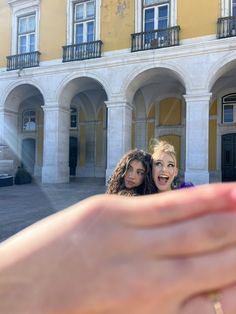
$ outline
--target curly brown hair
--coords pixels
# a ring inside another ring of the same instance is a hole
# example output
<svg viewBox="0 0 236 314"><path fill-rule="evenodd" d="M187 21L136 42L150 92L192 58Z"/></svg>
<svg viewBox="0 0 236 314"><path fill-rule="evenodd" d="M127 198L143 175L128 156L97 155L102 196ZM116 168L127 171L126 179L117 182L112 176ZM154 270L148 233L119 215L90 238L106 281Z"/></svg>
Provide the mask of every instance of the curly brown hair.
<svg viewBox="0 0 236 314"><path fill-rule="evenodd" d="M152 179L151 166L152 168L151 161L151 155L142 150L138 149L135 149L128 152L121 158L108 181L108 184L106 193L111 194L122 194L121 190L126 190L124 181L124 177L129 167L131 161L136 160L141 162L144 167L145 171L145 175L143 183L139 186L134 189L133 195L139 195L152 194L155 190L154 184Z"/></svg>

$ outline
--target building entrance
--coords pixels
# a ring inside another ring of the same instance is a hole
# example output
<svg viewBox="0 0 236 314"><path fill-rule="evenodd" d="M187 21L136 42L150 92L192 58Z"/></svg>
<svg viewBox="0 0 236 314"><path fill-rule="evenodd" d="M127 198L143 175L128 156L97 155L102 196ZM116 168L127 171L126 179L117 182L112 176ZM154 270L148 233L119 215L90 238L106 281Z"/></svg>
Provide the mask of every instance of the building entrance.
<svg viewBox="0 0 236 314"><path fill-rule="evenodd" d="M232 181L236 181L236 133L231 133L233 134L227 134L222 136L222 181L225 182Z"/></svg>
<svg viewBox="0 0 236 314"><path fill-rule="evenodd" d="M22 140L22 149L21 160L24 166L32 175L34 174L35 158L35 139L29 138Z"/></svg>
<svg viewBox="0 0 236 314"><path fill-rule="evenodd" d="M75 137L70 137L69 144L69 160L70 176L74 176L76 175L77 157L78 149L77 142L77 138Z"/></svg>

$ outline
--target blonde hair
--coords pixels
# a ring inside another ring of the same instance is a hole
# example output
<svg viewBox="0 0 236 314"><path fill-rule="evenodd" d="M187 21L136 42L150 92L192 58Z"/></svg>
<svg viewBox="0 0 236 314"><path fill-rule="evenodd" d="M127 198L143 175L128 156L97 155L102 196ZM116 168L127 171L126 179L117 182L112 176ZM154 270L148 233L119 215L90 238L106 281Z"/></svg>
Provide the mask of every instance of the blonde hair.
<svg viewBox="0 0 236 314"><path fill-rule="evenodd" d="M152 139L150 145L150 152L152 156L153 159L158 158L158 155L159 157L161 153L166 153L170 155L176 162L177 164L177 159L176 152L174 146L166 141L163 140L159 141L156 139Z"/></svg>

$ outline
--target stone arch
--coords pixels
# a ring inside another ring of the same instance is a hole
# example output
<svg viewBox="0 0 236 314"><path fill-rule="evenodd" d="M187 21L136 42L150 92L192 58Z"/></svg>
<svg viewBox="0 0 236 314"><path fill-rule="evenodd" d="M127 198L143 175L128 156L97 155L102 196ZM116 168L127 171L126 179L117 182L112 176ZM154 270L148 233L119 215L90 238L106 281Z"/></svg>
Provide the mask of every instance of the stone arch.
<svg viewBox="0 0 236 314"><path fill-rule="evenodd" d="M157 63L151 66L150 65L143 67L135 68L127 77L124 81L121 87L121 91L124 91L125 98L132 104L133 97L138 89L145 83L146 77L150 80L155 74L162 76L167 75L170 77L172 76L175 81L178 81L183 88L183 92L191 88L190 80L187 79L187 74L181 69L175 65L164 63Z"/></svg>
<svg viewBox="0 0 236 314"><path fill-rule="evenodd" d="M21 82L14 82L13 84L9 84L2 95L3 107L5 110L3 111L6 121L4 133L4 138L9 150L9 158L13 160L15 167L14 172L21 163L28 164L24 162L28 145L24 147L24 151L22 148L26 140L34 140L34 148L28 151L28 154L33 153L34 157L28 170L30 171L32 175L40 175L41 173L43 149L44 115L42 108L41 108L44 104L44 100L43 89L39 85L32 81L25 81ZM31 112L32 115L27 118L22 112ZM35 128L31 128L34 123ZM36 114L32 114L33 111Z"/></svg>
<svg viewBox="0 0 236 314"><path fill-rule="evenodd" d="M97 77L90 75L79 76L74 74L64 79L64 80L58 87L56 94L56 100L59 106L68 109L71 107L76 107L78 111L78 121L79 121L77 129L70 129L69 132L70 136L76 137L78 141L78 150L76 172L76 176L83 177L105 177L106 153L105 149L100 149L100 146L106 148L106 135L103 134L103 126L97 120L97 111L103 104L104 106L107 99L107 92L99 80L98 82Z"/></svg>
<svg viewBox="0 0 236 314"><path fill-rule="evenodd" d="M185 83L186 77L179 69L179 73L174 66L164 66L162 65L158 67L151 67L139 68L138 71L131 73L127 79L123 84L125 88L125 96L134 108L135 112L134 131L135 145L144 149L147 149L150 138L158 135L157 129L159 126L159 104L161 99L170 98L174 95L175 98L181 99L183 105L183 99L182 95L186 93L186 84L189 89L189 83ZM155 108L157 108L156 114L151 118L147 116L151 105L155 104ZM182 108L181 114L185 111Z"/></svg>
<svg viewBox="0 0 236 314"><path fill-rule="evenodd" d="M234 68L236 69L236 63L235 55L236 54L232 53L227 56L228 57L224 56L219 60L213 64L209 70L209 72L207 80L207 87L208 91L211 91L218 79L228 72ZM236 70L235 69L235 72L236 74Z"/></svg>
<svg viewBox="0 0 236 314"><path fill-rule="evenodd" d="M229 134L236 132L235 124L225 123L223 121L224 114L223 103L223 97L228 94L235 94L236 92L235 84L236 74L236 61L234 51L222 56L217 62L214 62L209 70L207 81L207 86L208 90L212 93L212 104L214 104L214 108L212 108L212 113L210 110L211 118L209 122L211 127L209 132L210 136L209 142L211 146L211 149L209 157L210 163L210 175L211 181L222 181L222 168L224 156L222 148L222 139L224 135Z"/></svg>
<svg viewBox="0 0 236 314"><path fill-rule="evenodd" d="M73 73L71 76L71 74L64 78L58 86L57 90L56 91L56 101L58 101L59 105L62 105L69 104L74 96L80 92L86 90L88 86L104 90L105 93L107 98L109 98L111 89L110 84L104 79L95 74L85 73L78 75L78 73ZM77 86L76 82L80 82Z"/></svg>
<svg viewBox="0 0 236 314"><path fill-rule="evenodd" d="M27 97L27 98L37 95L35 94L40 94L43 99L43 104L44 102L44 94L45 96L43 89L39 85L34 82L30 81L25 81L27 82L22 82L10 84L4 91L4 92L1 97L1 102L4 106L4 107L9 109L10 108L14 111L18 111L19 104Z"/></svg>

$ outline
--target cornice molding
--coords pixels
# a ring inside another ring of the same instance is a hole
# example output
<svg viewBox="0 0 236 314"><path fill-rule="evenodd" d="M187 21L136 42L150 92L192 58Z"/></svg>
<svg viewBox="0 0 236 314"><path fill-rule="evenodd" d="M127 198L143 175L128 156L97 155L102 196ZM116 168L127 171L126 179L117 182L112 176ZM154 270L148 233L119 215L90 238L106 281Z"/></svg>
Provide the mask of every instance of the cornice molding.
<svg viewBox="0 0 236 314"><path fill-rule="evenodd" d="M8 4L13 8L18 7L25 7L30 6L39 5L41 0L8 0Z"/></svg>

